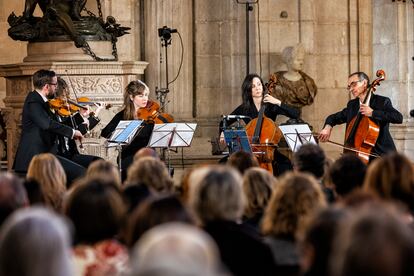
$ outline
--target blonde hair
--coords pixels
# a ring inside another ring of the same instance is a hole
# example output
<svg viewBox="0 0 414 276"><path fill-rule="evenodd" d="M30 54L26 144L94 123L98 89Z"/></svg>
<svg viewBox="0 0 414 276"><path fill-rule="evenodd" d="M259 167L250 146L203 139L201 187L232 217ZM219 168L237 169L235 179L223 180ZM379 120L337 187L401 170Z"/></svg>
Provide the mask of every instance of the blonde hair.
<svg viewBox="0 0 414 276"><path fill-rule="evenodd" d="M138 160L133 162L133 163L128 169L126 183L128 185L143 184L157 192L168 192L172 191L173 183L166 166L163 162L158 159L151 157L143 157Z"/></svg>
<svg viewBox="0 0 414 276"><path fill-rule="evenodd" d="M136 113L134 104L132 100L131 101L131 96L134 97L138 95L143 95L146 90L147 90L149 94L149 87L143 82L139 80L135 80L130 82L125 89L124 96L124 120L133 120L134 118L135 113Z"/></svg>
<svg viewBox="0 0 414 276"><path fill-rule="evenodd" d="M108 180L112 181L119 187L121 187L121 179L120 174L118 169L114 164L109 161L101 159L100 159L91 163L88 168L86 173L86 177L89 178L101 178L108 181Z"/></svg>
<svg viewBox="0 0 414 276"><path fill-rule="evenodd" d="M291 172L285 174L281 179L274 190L263 219L262 230L265 235L275 235L273 236L283 235L290 236L297 239L303 237L305 231L316 211L326 206L326 201L320 185L313 176L305 173L295 172Z"/></svg>
<svg viewBox="0 0 414 276"><path fill-rule="evenodd" d="M52 154L48 153L43 153L34 156L30 162L27 174L27 179L32 179L38 182L41 190L43 194L46 205L52 206L55 210L60 211L62 203L63 197L66 191L66 184L67 178L64 170L58 159Z"/></svg>
<svg viewBox="0 0 414 276"><path fill-rule="evenodd" d="M241 217L245 202L242 190L242 179L240 173L234 168L227 166L214 166L209 169L200 171L202 179L191 188L189 202L192 209L203 223L207 223L211 221L220 220L225 220L236 221Z"/></svg>

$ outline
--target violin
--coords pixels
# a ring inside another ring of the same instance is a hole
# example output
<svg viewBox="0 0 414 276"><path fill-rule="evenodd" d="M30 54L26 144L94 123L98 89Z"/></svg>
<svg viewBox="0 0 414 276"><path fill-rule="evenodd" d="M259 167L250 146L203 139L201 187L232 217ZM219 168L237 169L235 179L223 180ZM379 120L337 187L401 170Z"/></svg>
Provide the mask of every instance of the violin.
<svg viewBox="0 0 414 276"><path fill-rule="evenodd" d="M48 101L49 107L57 112L60 116L65 117L70 116L79 111L83 107L74 103L69 102L59 98L55 98Z"/></svg>
<svg viewBox="0 0 414 276"><path fill-rule="evenodd" d="M173 116L167 113L162 113L160 110L160 106L157 102L148 100L146 107L142 107L137 110L137 117L139 120L143 120L148 122L158 124L175 122Z"/></svg>
<svg viewBox="0 0 414 276"><path fill-rule="evenodd" d="M85 106L100 105L98 106L102 105L98 102L94 102L92 101L87 97L80 97L79 99L78 97L76 102L70 99L68 99L68 102L74 104L82 106L83 107ZM113 106L110 104L106 104L105 107L107 109L111 108Z"/></svg>

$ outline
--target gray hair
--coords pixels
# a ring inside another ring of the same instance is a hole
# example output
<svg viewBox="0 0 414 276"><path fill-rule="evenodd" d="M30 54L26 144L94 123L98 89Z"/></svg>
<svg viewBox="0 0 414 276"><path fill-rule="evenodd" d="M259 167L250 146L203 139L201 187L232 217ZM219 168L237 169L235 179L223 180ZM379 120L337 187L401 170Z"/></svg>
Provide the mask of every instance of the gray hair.
<svg viewBox="0 0 414 276"><path fill-rule="evenodd" d="M135 246L131 260L131 276L156 275L170 276L175 275L216 275L219 267L219 255L217 247L212 238L197 227L175 222L173 223L167 223L153 228L144 234Z"/></svg>
<svg viewBox="0 0 414 276"><path fill-rule="evenodd" d="M202 180L192 187L193 191L190 194L190 205L197 216L203 223L215 220L230 220L234 221L240 218L242 214L245 200L243 196L242 187L242 178L239 172L228 166L217 166L206 172Z"/></svg>
<svg viewBox="0 0 414 276"><path fill-rule="evenodd" d="M41 207L35 207L18 210L6 220L0 231L0 275L38 276L50 275L67 276L72 275L72 268L70 250L70 237L68 228L63 219L51 211Z"/></svg>

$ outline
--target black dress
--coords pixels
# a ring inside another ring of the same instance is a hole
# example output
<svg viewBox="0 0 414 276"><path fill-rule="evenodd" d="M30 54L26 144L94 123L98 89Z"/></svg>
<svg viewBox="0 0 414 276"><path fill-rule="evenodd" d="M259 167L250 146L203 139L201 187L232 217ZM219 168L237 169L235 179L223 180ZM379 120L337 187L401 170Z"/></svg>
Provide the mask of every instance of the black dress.
<svg viewBox="0 0 414 276"><path fill-rule="evenodd" d="M126 179L126 172L129 166L132 164L134 155L138 150L148 145L154 125L153 123L142 122L142 127L138 132L138 133L129 145L122 147L121 158L122 179ZM119 111L101 132L101 136L108 139L116 128L119 123L124 117L124 110Z"/></svg>
<svg viewBox="0 0 414 276"><path fill-rule="evenodd" d="M278 115L284 115L290 118L294 119L298 119L300 115L300 111L294 108L282 103L280 106L268 103L265 103L265 108L264 115L274 121ZM273 169L274 175L278 176L285 172L293 169L292 165L289 159L285 156L276 150L275 150L274 154ZM258 118L259 112L255 106L250 106L246 107L240 104L230 115L239 115L246 116L242 119L246 125L253 119ZM236 118L229 118L231 119L224 120L220 122L220 132L227 126L229 126L238 121Z"/></svg>

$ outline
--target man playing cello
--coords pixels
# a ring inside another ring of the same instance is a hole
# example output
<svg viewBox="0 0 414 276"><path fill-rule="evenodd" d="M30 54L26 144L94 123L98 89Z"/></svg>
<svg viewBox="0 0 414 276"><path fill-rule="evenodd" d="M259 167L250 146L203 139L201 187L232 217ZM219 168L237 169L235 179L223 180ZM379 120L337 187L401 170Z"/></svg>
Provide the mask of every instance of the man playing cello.
<svg viewBox="0 0 414 276"><path fill-rule="evenodd" d="M402 114L393 107L389 98L382 96L369 93L369 77L363 72L354 72L348 78L348 83L347 88L352 94L354 98L348 102L347 107L341 111L330 115L326 118L324 126L319 135L319 139L322 143L328 141L330 137L332 129L335 125L346 123L348 128L350 123L358 114L360 111L360 114L367 117L379 126L379 134L371 153L373 155L382 155L388 152L396 150L393 140L389 131L389 123L401 124L403 120ZM366 95L369 98L365 99Z"/></svg>

